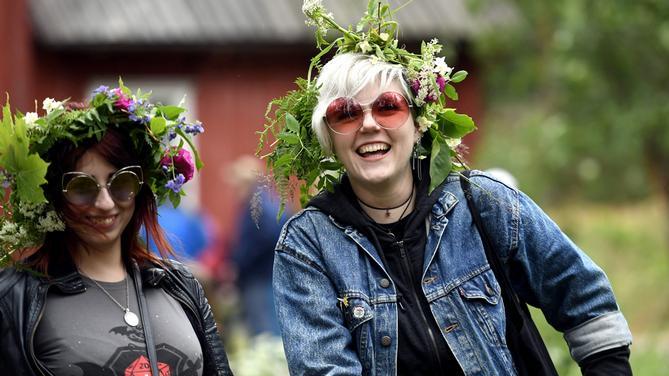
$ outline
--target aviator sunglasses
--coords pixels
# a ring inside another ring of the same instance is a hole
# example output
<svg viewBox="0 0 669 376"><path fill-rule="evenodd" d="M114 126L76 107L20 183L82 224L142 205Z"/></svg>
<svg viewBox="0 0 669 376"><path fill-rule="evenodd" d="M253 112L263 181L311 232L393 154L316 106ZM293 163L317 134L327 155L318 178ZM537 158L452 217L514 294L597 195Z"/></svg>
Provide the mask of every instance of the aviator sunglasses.
<svg viewBox="0 0 669 376"><path fill-rule="evenodd" d="M355 132L362 127L365 112L370 110L373 118L379 126L385 129L396 129L402 126L410 115L410 109L412 106L402 94L392 91L382 92L373 102L366 104L361 104L352 98L342 97L333 100L328 106L325 113L324 120L328 127L335 133L344 135Z"/></svg>
<svg viewBox="0 0 669 376"><path fill-rule="evenodd" d="M95 178L88 174L81 172L68 172L62 175L62 192L67 201L78 206L93 205L101 189L105 187L113 200L118 203L126 203L134 199L143 183L143 178L142 171L140 166L128 166L116 171L105 185L100 185Z"/></svg>

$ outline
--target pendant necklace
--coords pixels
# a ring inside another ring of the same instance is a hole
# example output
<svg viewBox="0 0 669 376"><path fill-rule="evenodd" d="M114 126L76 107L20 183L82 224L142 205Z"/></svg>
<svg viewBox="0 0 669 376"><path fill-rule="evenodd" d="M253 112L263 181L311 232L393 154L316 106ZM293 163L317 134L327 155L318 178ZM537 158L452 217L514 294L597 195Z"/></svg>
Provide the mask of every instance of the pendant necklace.
<svg viewBox="0 0 669 376"><path fill-rule="evenodd" d="M85 276L89 279L106 295L124 312L123 318L126 324L132 327L136 327L139 323L139 319L137 315L130 310L129 297L129 290L128 277L127 272L125 276L126 298L126 307L123 306L108 292L96 281L90 277L79 271L79 273Z"/></svg>
<svg viewBox="0 0 669 376"><path fill-rule="evenodd" d="M358 198L357 199L360 204L369 208L376 210L381 210L379 211L385 210L385 216L389 218L391 214L390 211L401 207L406 205L406 206L400 217L405 213L409 205L408 204L412 198L414 193L415 186L413 185L412 184L412 189L410 194L406 200L405 200L400 204L396 206L392 207L376 207L368 204Z"/></svg>

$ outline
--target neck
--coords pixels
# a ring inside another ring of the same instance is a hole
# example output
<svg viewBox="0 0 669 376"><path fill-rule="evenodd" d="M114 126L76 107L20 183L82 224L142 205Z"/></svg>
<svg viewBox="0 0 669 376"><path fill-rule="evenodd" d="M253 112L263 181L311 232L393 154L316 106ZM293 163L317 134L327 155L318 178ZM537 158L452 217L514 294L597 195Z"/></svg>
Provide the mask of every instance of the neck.
<svg viewBox="0 0 669 376"><path fill-rule="evenodd" d="M90 247L86 248L83 246L78 247L75 257L75 262L78 269L88 277L98 281L107 282L115 282L122 281L126 276L126 269L122 259L121 250L120 245L110 250L101 250Z"/></svg>
<svg viewBox="0 0 669 376"><path fill-rule="evenodd" d="M359 184L351 180L351 186L364 212L374 221L382 224L395 222L413 211L415 200L415 193L413 179L410 169L397 184L374 186L366 184Z"/></svg>

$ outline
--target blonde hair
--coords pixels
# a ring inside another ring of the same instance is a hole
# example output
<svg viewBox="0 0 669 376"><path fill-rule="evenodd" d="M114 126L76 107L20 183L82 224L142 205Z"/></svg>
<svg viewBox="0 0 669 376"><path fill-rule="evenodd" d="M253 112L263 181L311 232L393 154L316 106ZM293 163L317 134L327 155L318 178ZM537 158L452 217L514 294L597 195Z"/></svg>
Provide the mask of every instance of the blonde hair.
<svg viewBox="0 0 669 376"><path fill-rule="evenodd" d="M333 144L324 119L325 111L332 100L341 97L353 97L371 83L377 82L382 89L394 82L399 82L406 97L412 100L413 96L404 78L404 68L400 65L392 64L378 59L373 56L356 53L343 53L336 56L323 66L317 81L319 88L318 102L314 109L312 116L312 127L319 141L321 148L326 155L333 155Z"/></svg>

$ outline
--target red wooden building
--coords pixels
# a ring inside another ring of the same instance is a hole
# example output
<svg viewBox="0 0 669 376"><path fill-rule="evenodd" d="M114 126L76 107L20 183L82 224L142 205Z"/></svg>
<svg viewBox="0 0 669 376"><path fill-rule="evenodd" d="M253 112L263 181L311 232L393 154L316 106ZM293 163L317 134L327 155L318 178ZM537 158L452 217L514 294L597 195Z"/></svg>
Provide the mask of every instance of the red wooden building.
<svg viewBox="0 0 669 376"><path fill-rule="evenodd" d="M205 166L196 184L191 187L189 205L207 212L216 220L224 237L233 226L237 205L234 194L221 178L222 167L240 155L254 152L257 142L256 131L262 128L268 101L294 87L293 82L297 76L305 76L310 57L314 55L313 31L304 25L300 0L57 0L0 0L0 93L10 92L13 108L28 112L35 109L35 98L41 102L44 97L82 99L95 87L102 83L113 83L121 75L127 85L153 91L156 98L177 103L186 94L186 103L195 117L205 124L206 132L198 139ZM478 88L476 64L468 58L467 41L478 27L505 20L508 14L506 8L492 9L482 16L474 17L467 11L464 0L416 0L399 12L398 20L402 26L400 39L409 46L418 45L418 41L436 36L448 45L456 46L458 59L447 59L449 64L470 71L470 77L457 87L461 98L457 104L458 110L479 119L482 112L481 96ZM365 9L366 0L331 0L324 3L342 23L355 22Z"/></svg>

